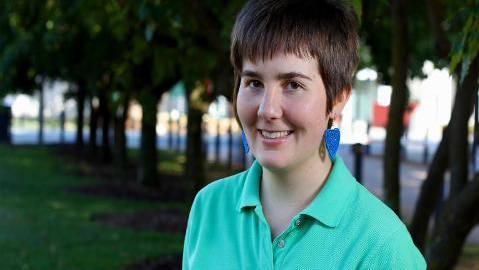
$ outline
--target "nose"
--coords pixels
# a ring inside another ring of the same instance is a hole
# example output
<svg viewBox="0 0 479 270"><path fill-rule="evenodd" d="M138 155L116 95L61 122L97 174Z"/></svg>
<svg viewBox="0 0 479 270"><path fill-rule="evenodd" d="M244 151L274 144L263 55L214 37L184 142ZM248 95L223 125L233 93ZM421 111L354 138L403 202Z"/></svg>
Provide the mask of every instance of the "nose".
<svg viewBox="0 0 479 270"><path fill-rule="evenodd" d="M265 89L261 102L258 109L258 116L266 119L269 120L280 118L282 116L281 93L281 92L274 89Z"/></svg>

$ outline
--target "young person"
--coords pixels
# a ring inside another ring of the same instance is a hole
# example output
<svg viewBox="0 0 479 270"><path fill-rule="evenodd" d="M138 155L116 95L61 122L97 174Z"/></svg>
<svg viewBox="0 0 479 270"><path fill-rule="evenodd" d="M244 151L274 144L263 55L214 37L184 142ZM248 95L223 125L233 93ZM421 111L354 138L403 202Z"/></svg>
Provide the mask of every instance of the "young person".
<svg viewBox="0 0 479 270"><path fill-rule="evenodd" d="M256 161L245 172L213 182L197 194L190 213L183 254L183 269L426 269L425 261L413 242L405 226L393 212L352 177L341 158L335 154L339 143L339 130L331 127L333 122L340 114L351 93L351 80L358 62L357 18L351 6L342 1L294 0L254 0L246 3L237 17L231 40L231 59L235 73L234 104L235 113Z"/></svg>

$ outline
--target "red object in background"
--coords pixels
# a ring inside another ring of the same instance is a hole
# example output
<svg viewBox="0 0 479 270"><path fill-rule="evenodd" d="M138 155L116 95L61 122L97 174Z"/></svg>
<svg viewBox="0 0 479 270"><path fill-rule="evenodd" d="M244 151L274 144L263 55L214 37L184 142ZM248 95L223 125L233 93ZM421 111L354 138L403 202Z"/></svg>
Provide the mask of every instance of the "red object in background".
<svg viewBox="0 0 479 270"><path fill-rule="evenodd" d="M390 106L384 106L377 104L379 103L374 103L373 108L373 115L372 126L379 127L386 127L388 121L389 107ZM404 113L403 118L403 124L406 128L409 124L411 115L417 107L418 103L414 102L415 103L409 103Z"/></svg>
<svg viewBox="0 0 479 270"><path fill-rule="evenodd" d="M372 126L377 127L386 127L388 119L389 106L384 106L380 105L376 102L373 106L373 117Z"/></svg>

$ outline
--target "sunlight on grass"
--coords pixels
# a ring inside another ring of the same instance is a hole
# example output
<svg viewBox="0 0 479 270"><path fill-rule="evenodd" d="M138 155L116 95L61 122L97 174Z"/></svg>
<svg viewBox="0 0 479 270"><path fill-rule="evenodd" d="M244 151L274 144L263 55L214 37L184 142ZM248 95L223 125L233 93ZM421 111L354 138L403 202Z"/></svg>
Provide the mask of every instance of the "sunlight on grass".
<svg viewBox="0 0 479 270"><path fill-rule="evenodd" d="M159 165L159 170L165 173L171 174L179 176L180 175L182 175L184 169L183 164L176 163L172 162L161 162Z"/></svg>

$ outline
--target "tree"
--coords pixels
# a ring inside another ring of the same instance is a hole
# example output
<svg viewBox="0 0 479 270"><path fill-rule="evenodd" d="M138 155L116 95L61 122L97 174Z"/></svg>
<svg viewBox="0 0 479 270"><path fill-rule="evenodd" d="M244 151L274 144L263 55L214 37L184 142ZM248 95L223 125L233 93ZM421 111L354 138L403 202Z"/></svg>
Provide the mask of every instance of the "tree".
<svg viewBox="0 0 479 270"><path fill-rule="evenodd" d="M141 184L160 186L162 181L158 181L156 140L157 106L163 93L167 91L181 79L178 66L179 53L175 26L178 22L175 16L176 5L175 1L153 1L145 0L137 3L125 2L121 5L127 10L125 21L130 25L126 32L127 42L127 48L131 53L126 56L131 63L132 83L131 87L136 89L134 93L142 107L143 111L140 150L137 179Z"/></svg>
<svg viewBox="0 0 479 270"><path fill-rule="evenodd" d="M383 160L385 201L399 216L400 213L400 181L401 138L404 133L403 117L408 100L409 92L406 82L409 77L422 76L421 68L424 61L431 54L430 35L427 30L427 21L422 15L426 10L426 6L420 1L395 0L390 2L381 1L377 3L362 1L362 32L363 42L371 49L372 61L380 74L379 80L386 84L391 84L393 88L386 130L385 152ZM409 39L415 41L409 43Z"/></svg>
<svg viewBox="0 0 479 270"><path fill-rule="evenodd" d="M235 16L242 4L242 1L230 1L226 2L217 0L201 1L196 0L180 6L183 22L181 30L182 48L181 72L187 89L188 105L187 148L187 161L185 165L185 178L193 180L194 190L199 191L206 183L206 178L204 173L205 161L202 135L204 131L202 127L202 118L207 109L208 105L219 93L231 98L233 73L229 60L229 34L233 25ZM212 80L213 84L207 82Z"/></svg>
<svg viewBox="0 0 479 270"><path fill-rule="evenodd" d="M39 142L43 144L43 125L44 121L43 112L44 103L43 92L43 82L45 78L45 74L48 67L43 60L46 52L41 47L36 49L36 45L41 39L41 35L45 26L45 10L48 8L44 6L42 1L33 1L28 3L23 1L4 1L1 5L2 13L1 25L3 38L0 39L0 81L0 96L4 95L8 93L20 92L32 95L35 90L39 89Z"/></svg>
<svg viewBox="0 0 479 270"><path fill-rule="evenodd" d="M445 58L449 49L451 57L450 72L455 72L458 79L458 85L451 118L428 172L428 176L423 183L411 226L411 232L416 245L426 252L430 269L449 269L456 263L467 235L470 231L479 221L479 212L476 207L479 196L479 180L477 174L469 181L467 164L469 164L467 123L474 107L474 101L477 97L479 69L478 64L479 38L479 7L477 1L469 1L464 5L449 1L429 0L430 19L436 42L436 56ZM434 210L435 202L444 183L444 175L448 168L451 172L450 177L451 187L439 220L435 225L430 241L426 243L429 217ZM449 32L444 29L443 13L452 14L452 20L447 21ZM462 29L454 34L457 27Z"/></svg>
<svg viewBox="0 0 479 270"><path fill-rule="evenodd" d="M391 24L392 50L392 66L393 70L392 81L392 91L387 128L384 157L385 202L399 215L400 213L400 203L399 192L400 188L399 179L401 137L404 131L403 118L408 99L408 89L406 85L406 81L408 76L408 32L406 0L391 0L391 10L392 20Z"/></svg>

